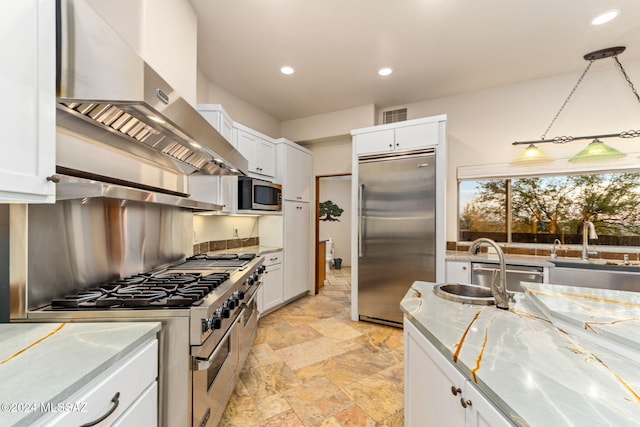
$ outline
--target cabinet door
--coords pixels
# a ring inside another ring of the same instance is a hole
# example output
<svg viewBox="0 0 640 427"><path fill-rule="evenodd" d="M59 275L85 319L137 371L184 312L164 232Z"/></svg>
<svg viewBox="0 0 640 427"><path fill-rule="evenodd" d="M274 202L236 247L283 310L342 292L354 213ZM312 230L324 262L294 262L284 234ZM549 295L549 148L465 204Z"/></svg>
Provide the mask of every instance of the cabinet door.
<svg viewBox="0 0 640 427"><path fill-rule="evenodd" d="M257 152L258 154L257 146L258 142L257 141L258 138L238 128L237 133L237 138L236 142L238 151L247 159L248 163L248 168L249 172L259 173L258 159Z"/></svg>
<svg viewBox="0 0 640 427"><path fill-rule="evenodd" d="M284 269L284 298L287 300L305 293L311 289L310 266L310 233L309 229L310 221L309 216L310 210L308 203L292 202L285 201L283 215L284 227L284 261L283 265Z"/></svg>
<svg viewBox="0 0 640 427"><path fill-rule="evenodd" d="M15 2L3 2L0 8L0 54L5 58L0 65L0 91L2 98L0 105L0 126L2 130L2 155L0 159L0 202L55 202L55 185L46 179L55 173L55 36L55 2L44 0L24 0Z"/></svg>
<svg viewBox="0 0 640 427"><path fill-rule="evenodd" d="M270 177L274 177L275 175L276 162L275 155L275 147L272 142L260 139L258 142L258 152L257 156L258 168L257 168L260 174Z"/></svg>
<svg viewBox="0 0 640 427"><path fill-rule="evenodd" d="M285 169L283 185L283 197L285 200L309 202L310 198L310 191L312 175L312 158L310 154L289 145L285 145L284 158L283 164Z"/></svg>
<svg viewBox="0 0 640 427"><path fill-rule="evenodd" d="M411 126L406 126L395 129L395 150L406 150L434 146L438 146L438 137L439 131L437 122L421 124Z"/></svg>
<svg viewBox="0 0 640 427"><path fill-rule="evenodd" d="M465 409L461 406L460 401L465 386L466 378L451 365L427 340L406 317L404 323L405 356L405 425L409 427L440 426L463 427L465 423Z"/></svg>
<svg viewBox="0 0 640 427"><path fill-rule="evenodd" d="M386 129L388 130L377 131L355 135L354 140L356 154L369 154L387 152L394 150L394 129Z"/></svg>
<svg viewBox="0 0 640 427"><path fill-rule="evenodd" d="M219 129L217 129L222 135L228 141L233 145L233 122L229 116L225 114L220 113Z"/></svg>
<svg viewBox="0 0 640 427"><path fill-rule="evenodd" d="M467 416L466 427L510 427L514 425L506 419L504 414L500 411L482 394L476 389L472 382L467 380L465 387L464 399L472 404L467 406Z"/></svg>
<svg viewBox="0 0 640 427"><path fill-rule="evenodd" d="M262 289L262 311L264 312L280 305L284 302L283 265L280 263L267 266L265 271L262 276L263 280Z"/></svg>
<svg viewBox="0 0 640 427"><path fill-rule="evenodd" d="M446 261L446 279L447 283L471 283L470 262L466 261Z"/></svg>

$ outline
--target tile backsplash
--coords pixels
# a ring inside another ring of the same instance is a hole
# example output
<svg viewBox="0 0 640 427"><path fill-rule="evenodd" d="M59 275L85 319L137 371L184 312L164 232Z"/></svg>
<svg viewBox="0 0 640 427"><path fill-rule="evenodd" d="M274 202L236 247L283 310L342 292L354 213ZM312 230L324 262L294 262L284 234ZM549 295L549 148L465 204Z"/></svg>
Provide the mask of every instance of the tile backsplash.
<svg viewBox="0 0 640 427"><path fill-rule="evenodd" d="M240 248L259 245L259 237L253 237L245 239L233 239L210 241L205 242L197 243L193 245L193 254L197 254L206 252Z"/></svg>

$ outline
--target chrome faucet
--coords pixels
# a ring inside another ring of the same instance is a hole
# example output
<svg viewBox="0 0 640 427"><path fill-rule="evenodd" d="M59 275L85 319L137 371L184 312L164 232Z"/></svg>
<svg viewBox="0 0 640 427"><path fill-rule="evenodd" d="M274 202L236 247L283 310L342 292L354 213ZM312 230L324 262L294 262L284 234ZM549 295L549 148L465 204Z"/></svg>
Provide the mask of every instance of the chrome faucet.
<svg viewBox="0 0 640 427"><path fill-rule="evenodd" d="M582 260L588 260L590 254L594 255L598 253L594 251L590 252L588 248L589 238L593 239L597 239L598 237L596 233L594 224L590 221L585 221L583 225L583 230L582 257L581 255Z"/></svg>
<svg viewBox="0 0 640 427"><path fill-rule="evenodd" d="M559 239L555 239L553 243L553 245L551 253L551 257L552 259L556 259L557 257L557 248L560 244L561 246L561 241Z"/></svg>
<svg viewBox="0 0 640 427"><path fill-rule="evenodd" d="M491 285L491 295L495 298L497 307L503 309L509 309L509 302L506 283L506 263L504 254L502 250L495 241L487 238L479 238L473 241L469 249L469 254L475 255L483 243L493 247L496 251L499 259L499 280L497 286L494 279Z"/></svg>

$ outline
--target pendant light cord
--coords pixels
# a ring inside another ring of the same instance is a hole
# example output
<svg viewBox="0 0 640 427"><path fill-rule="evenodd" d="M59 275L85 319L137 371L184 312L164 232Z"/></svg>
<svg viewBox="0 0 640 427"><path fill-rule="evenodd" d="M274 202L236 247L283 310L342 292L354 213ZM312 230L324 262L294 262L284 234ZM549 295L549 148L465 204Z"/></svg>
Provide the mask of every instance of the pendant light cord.
<svg viewBox="0 0 640 427"><path fill-rule="evenodd" d="M571 98L582 81L592 65L594 61L591 60L574 86L556 114L550 123L541 137L541 140L545 140L547 134Z"/></svg>
<svg viewBox="0 0 640 427"><path fill-rule="evenodd" d="M623 75L631 89L639 103L640 103L640 96L634 86L630 78L623 67L621 63L618 59L616 54L616 56L613 56L613 60L614 59Z"/></svg>

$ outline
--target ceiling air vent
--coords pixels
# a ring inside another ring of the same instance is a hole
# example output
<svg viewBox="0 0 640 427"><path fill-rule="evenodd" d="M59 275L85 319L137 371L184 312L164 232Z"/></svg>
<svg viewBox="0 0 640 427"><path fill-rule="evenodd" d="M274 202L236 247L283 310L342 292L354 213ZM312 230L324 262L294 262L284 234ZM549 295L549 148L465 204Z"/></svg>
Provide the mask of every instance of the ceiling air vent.
<svg viewBox="0 0 640 427"><path fill-rule="evenodd" d="M382 112L382 123L385 124L393 123L407 120L407 108L399 108L401 109L390 110Z"/></svg>

